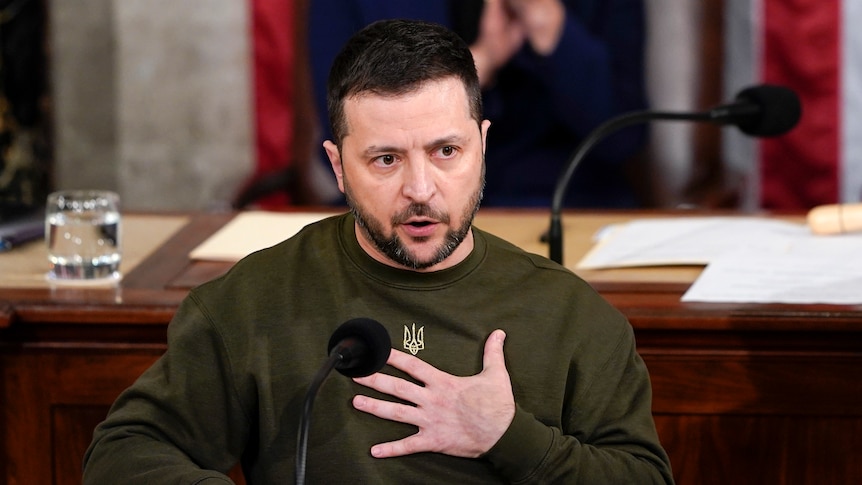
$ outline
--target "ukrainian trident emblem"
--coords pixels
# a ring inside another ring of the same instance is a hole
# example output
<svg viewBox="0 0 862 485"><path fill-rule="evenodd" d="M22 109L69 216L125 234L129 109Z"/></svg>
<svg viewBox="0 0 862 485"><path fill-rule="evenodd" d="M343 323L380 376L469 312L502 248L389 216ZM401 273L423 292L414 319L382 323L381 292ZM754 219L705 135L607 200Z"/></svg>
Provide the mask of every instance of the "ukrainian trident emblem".
<svg viewBox="0 0 862 485"><path fill-rule="evenodd" d="M420 350L424 350L424 326L420 327L417 331L415 322L412 327L404 326L404 335L403 346L405 350L409 351L412 355L416 355Z"/></svg>

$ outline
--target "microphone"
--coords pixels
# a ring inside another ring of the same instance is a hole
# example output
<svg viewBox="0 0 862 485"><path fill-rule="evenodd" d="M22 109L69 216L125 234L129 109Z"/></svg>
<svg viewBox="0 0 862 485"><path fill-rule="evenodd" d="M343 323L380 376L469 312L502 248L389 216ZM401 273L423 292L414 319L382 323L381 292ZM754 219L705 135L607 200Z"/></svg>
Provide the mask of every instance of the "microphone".
<svg viewBox="0 0 862 485"><path fill-rule="evenodd" d="M807 215L807 223L810 229L814 234L825 235L841 234L862 231L862 203L857 203L853 204L832 204L817 206L810 210Z"/></svg>
<svg viewBox="0 0 862 485"><path fill-rule="evenodd" d="M799 98L793 90L782 86L764 84L746 88L738 93L734 102L716 107L704 112L670 112L645 110L624 114L609 120L599 126L588 135L576 149L564 168L557 182L553 195L551 209L551 224L548 232L549 258L563 265L563 236L561 213L565 195L570 181L575 170L591 148L599 141L613 132L632 124L656 120L709 122L725 125L733 125L747 135L762 137L771 137L783 134L795 127L801 116L801 106Z"/></svg>
<svg viewBox="0 0 862 485"><path fill-rule="evenodd" d="M382 369L389 356L391 345L389 334L381 324L375 320L367 318L355 318L339 326L329 340L328 349L329 356L336 359L335 367L339 372L348 377L362 377L370 375Z"/></svg>
<svg viewBox="0 0 862 485"><path fill-rule="evenodd" d="M296 481L298 485L304 484L307 452L308 431L310 426L311 411L314 399L321 385L333 368L348 377L364 377L379 371L385 364L391 350L391 340L387 331L378 321L368 318L354 318L340 325L331 336L328 345L328 358L314 378L307 392L300 420L297 439L296 472Z"/></svg>

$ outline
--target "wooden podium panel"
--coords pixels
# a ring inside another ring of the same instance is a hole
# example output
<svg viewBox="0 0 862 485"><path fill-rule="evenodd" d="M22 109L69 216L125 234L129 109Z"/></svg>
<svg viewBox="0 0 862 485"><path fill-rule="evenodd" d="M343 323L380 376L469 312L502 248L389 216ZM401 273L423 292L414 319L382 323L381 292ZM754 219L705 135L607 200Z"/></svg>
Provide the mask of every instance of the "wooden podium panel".
<svg viewBox="0 0 862 485"><path fill-rule="evenodd" d="M669 454L678 484L764 484L862 483L862 465L856 453L862 443L862 306L826 305L728 304L682 303L680 297L701 270L691 267L582 272L582 276L629 318L653 383L653 410L661 439ZM167 325L189 288L225 272L230 264L189 261L188 253L231 218L231 214L195 215L165 243L157 246L126 275L120 287L101 289L0 287L0 477L7 484L80 483L81 461L96 424L102 420L114 398L164 352ZM476 224L532 252L546 254L548 247L538 241L548 222L543 213L515 210L480 212ZM629 213L566 214L566 263L571 267L590 246L590 235L601 226L638 217ZM235 470L232 475L240 484L243 478Z"/></svg>
<svg viewBox="0 0 862 485"><path fill-rule="evenodd" d="M15 352L4 352L0 359L3 371L3 392L4 454L6 466L6 484L40 483L69 484L80 483L82 457L91 439L94 425L102 420L119 391L129 386L163 351L163 346L154 346L148 349L140 347L131 353L122 349L74 348L30 348Z"/></svg>

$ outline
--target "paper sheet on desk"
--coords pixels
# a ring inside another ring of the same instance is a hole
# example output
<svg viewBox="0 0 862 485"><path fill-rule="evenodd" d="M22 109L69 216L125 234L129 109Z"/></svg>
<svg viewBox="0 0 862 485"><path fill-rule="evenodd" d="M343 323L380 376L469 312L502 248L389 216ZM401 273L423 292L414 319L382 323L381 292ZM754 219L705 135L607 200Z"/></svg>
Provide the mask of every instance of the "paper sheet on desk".
<svg viewBox="0 0 862 485"><path fill-rule="evenodd" d="M862 246L862 234L848 234L837 236L814 236L805 225L764 218L742 217L685 218L639 220L609 228L596 245L577 265L577 269L597 269L621 267L683 265L707 265L705 269L681 299L688 302L801 303L862 304L862 259L858 255Z"/></svg>
<svg viewBox="0 0 862 485"><path fill-rule="evenodd" d="M190 252L189 258L197 260L222 261L234 262L258 250L270 247L298 233L302 228L311 223L316 222L333 214L308 212L296 213L290 213L259 211L250 211L240 213L214 234Z"/></svg>
<svg viewBox="0 0 862 485"><path fill-rule="evenodd" d="M726 252L742 247L769 249L781 244L788 235L794 235L807 230L803 225L764 218L740 217L680 217L676 218L642 219L611 227L606 231L593 249L576 265L576 269L594 269L647 266L690 265L705 265Z"/></svg>
<svg viewBox="0 0 862 485"><path fill-rule="evenodd" d="M862 235L816 236L807 234L787 241L782 250L766 251L744 248L726 254L712 261L701 275L683 296L681 301L696 302L793 303L862 304L862 259L858 256L862 245Z"/></svg>

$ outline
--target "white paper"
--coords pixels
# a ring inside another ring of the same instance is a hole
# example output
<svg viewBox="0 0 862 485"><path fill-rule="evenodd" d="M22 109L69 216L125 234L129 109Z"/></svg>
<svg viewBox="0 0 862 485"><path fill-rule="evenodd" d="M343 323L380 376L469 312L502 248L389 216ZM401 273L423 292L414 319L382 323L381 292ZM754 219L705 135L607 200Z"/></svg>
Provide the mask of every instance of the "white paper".
<svg viewBox="0 0 862 485"><path fill-rule="evenodd" d="M862 248L862 235L819 236L803 235L786 242L782 250L766 251L745 248L724 255L712 261L696 281L682 297L682 301L691 302L795 303L852 304L862 304L862 259L858 256Z"/></svg>
<svg viewBox="0 0 862 485"><path fill-rule="evenodd" d="M750 248L768 250L782 244L786 235L796 235L809 232L804 225L764 218L739 217L682 217L674 218L640 219L613 227L602 237L600 241L577 265L576 269L593 269L646 266L689 265L705 265L726 252L742 248Z"/></svg>
<svg viewBox="0 0 862 485"><path fill-rule="evenodd" d="M759 217L681 217L637 220L615 226L604 232L599 242L577 265L577 269L597 269L640 266L706 265L705 269L681 299L687 302L797 303L862 304L862 233L833 236L813 235L806 225Z"/></svg>
<svg viewBox="0 0 862 485"><path fill-rule="evenodd" d="M239 214L204 242L190 252L190 258L194 260L225 261L234 262L255 251L270 247L294 235L307 225L332 215L331 213L314 213L310 212L292 213L257 211L247 211Z"/></svg>

